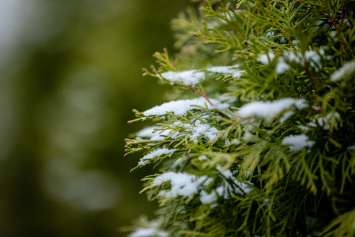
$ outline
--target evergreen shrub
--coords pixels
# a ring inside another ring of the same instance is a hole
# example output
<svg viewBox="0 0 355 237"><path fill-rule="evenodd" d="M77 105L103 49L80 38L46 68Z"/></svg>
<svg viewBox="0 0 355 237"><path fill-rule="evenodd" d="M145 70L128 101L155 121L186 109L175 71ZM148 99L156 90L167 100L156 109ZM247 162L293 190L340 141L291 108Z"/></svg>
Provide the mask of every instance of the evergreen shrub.
<svg viewBox="0 0 355 237"><path fill-rule="evenodd" d="M144 166L159 167L149 176L144 178L145 186L143 190L150 200L157 200L160 205L156 220L148 221L142 217L129 237L148 236L296 236L324 236L355 237L355 53L355 0L263 0L215 1L209 0L202 2L199 11L191 7L172 21L172 27L176 35L176 47L180 52L172 58L167 51L153 54L159 65L143 72L172 86L167 96L167 102L142 112L133 110L137 118L129 122L152 120L157 124L137 132L135 137L126 139L126 154L142 152L142 157L134 169Z"/></svg>

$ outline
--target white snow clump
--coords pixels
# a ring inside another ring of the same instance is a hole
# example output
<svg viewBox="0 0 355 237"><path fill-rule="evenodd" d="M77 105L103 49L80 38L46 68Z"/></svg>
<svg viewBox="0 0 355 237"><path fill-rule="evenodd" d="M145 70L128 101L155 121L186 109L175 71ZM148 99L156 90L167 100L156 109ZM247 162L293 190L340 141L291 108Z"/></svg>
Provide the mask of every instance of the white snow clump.
<svg viewBox="0 0 355 237"><path fill-rule="evenodd" d="M316 72L320 70L322 67L321 60L321 56L325 55L324 49L320 49L319 52L314 51L312 50L306 51L304 55L303 55L299 52L295 53L291 51L283 50L283 56L278 57L278 62L276 66L276 73L278 74L282 74L284 73L291 68L289 64L290 63L296 63L302 66L305 59L309 64Z"/></svg>
<svg viewBox="0 0 355 237"><path fill-rule="evenodd" d="M195 85L204 80L205 79L205 75L204 72L200 72L196 70L189 70L185 71L177 71L179 72L171 71L161 73L161 76L166 79L172 82L180 82L186 85Z"/></svg>
<svg viewBox="0 0 355 237"><path fill-rule="evenodd" d="M352 75L355 71L355 61L350 61L346 63L340 68L333 73L330 78L333 82L339 81L341 79Z"/></svg>
<svg viewBox="0 0 355 237"><path fill-rule="evenodd" d="M197 108L192 105L196 105L205 107L205 104L207 104L208 109L214 109L216 108L220 110L224 109L230 106L226 103L221 103L221 102L215 99L210 99L210 100L214 105L215 106L211 106L203 97L198 98L173 101L172 101L164 103L161 105L156 106L150 109L143 112L144 116L151 116L153 115L158 116L167 114L168 112L172 112L176 115L180 115L181 116L187 113L188 110L196 109Z"/></svg>
<svg viewBox="0 0 355 237"><path fill-rule="evenodd" d="M144 128L137 132L136 136L139 137L145 137L150 138L154 136L155 136L154 129L158 129L161 127L159 126L150 126L145 128Z"/></svg>
<svg viewBox="0 0 355 237"><path fill-rule="evenodd" d="M178 150L176 149L170 149L172 150L165 148L160 148L153 151L146 155L142 158L140 160L138 163L138 165L142 165L143 166L149 163L152 159L161 155L168 154L170 154Z"/></svg>
<svg viewBox="0 0 355 237"><path fill-rule="evenodd" d="M151 228L139 228L134 231L134 232L127 236L130 237L169 237L170 235L170 233L164 231Z"/></svg>
<svg viewBox="0 0 355 237"><path fill-rule="evenodd" d="M189 197L198 191L199 186L203 183L208 183L212 181L212 179L205 176L198 177L195 175L184 173L183 173L166 172L161 175L156 177L153 182L151 186L158 186L165 182L170 182L171 186L171 188L169 191L165 190L160 191L158 195L160 196L164 196L167 198L179 196ZM209 184L205 184L206 186Z"/></svg>
<svg viewBox="0 0 355 237"><path fill-rule="evenodd" d="M263 64L268 64L275 58L275 54L271 51L266 54L260 54L257 59L257 60Z"/></svg>
<svg viewBox="0 0 355 237"><path fill-rule="evenodd" d="M244 70L237 69L235 69L239 67L238 63L237 65L229 66L216 66L205 69L210 72L219 73L228 74L232 74L233 77L237 77L239 78L244 72Z"/></svg>
<svg viewBox="0 0 355 237"><path fill-rule="evenodd" d="M308 136L307 136L303 134L299 135L292 135L284 138L282 142L282 145L289 145L289 149L292 151L297 151L301 150L306 147L311 147L313 146L315 142L309 140Z"/></svg>
<svg viewBox="0 0 355 237"><path fill-rule="evenodd" d="M288 109L293 106L294 106L298 109L303 109L307 107L306 101L303 99L285 98L283 98L278 100L272 101L264 101L266 102L258 101L253 102L243 105L240 109L236 114L238 116L244 118L253 117L257 117L266 119L266 121L270 122L275 117L286 109Z"/></svg>

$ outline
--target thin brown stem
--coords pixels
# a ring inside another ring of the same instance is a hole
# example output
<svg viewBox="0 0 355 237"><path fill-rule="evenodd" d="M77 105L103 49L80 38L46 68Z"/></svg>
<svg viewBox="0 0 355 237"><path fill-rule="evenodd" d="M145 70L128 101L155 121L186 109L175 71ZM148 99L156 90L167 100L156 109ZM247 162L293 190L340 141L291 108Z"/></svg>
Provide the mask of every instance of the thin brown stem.
<svg viewBox="0 0 355 237"><path fill-rule="evenodd" d="M205 99L211 106L215 107L211 101L209 100L207 96L196 89L196 88L191 85L188 86L188 87L198 94L204 98L205 98ZM228 120L230 120L230 118L226 116L226 115L219 111L216 111L216 113L220 115L222 117Z"/></svg>
<svg viewBox="0 0 355 237"><path fill-rule="evenodd" d="M188 86L188 87L201 96L204 97L209 104L214 107L214 106L210 100L209 100L207 96L199 91L194 87L191 85Z"/></svg>
<svg viewBox="0 0 355 237"><path fill-rule="evenodd" d="M310 81L312 87L315 92L315 94L319 95L318 94L318 88L313 79L309 70L306 60L304 60L304 65L306 74L308 77Z"/></svg>
<svg viewBox="0 0 355 237"><path fill-rule="evenodd" d="M219 111L216 111L216 113L220 115L222 117L228 120L230 120L230 118L226 116L226 115Z"/></svg>
<svg viewBox="0 0 355 237"><path fill-rule="evenodd" d="M316 94L318 98L319 96L318 91L318 87L314 81L311 74L307 64L307 62L308 61L304 60L304 65L306 74L310 81L310 82L315 94ZM323 102L319 101L320 105L320 112L323 112L324 111L322 107L322 103Z"/></svg>
<svg viewBox="0 0 355 237"><path fill-rule="evenodd" d="M338 30L338 27L335 21L331 15L327 8L325 8L327 16L329 17L332 22L332 23L336 30Z"/></svg>
<svg viewBox="0 0 355 237"><path fill-rule="evenodd" d="M227 19L229 18L224 18L224 19L228 24L234 28L234 29L239 35L242 39L245 45L245 48L248 49L248 43L246 42L246 38L244 38L241 32L236 25L229 20Z"/></svg>
<svg viewBox="0 0 355 237"><path fill-rule="evenodd" d="M341 4L341 24L343 24L344 8L344 1L342 1Z"/></svg>
<svg viewBox="0 0 355 237"><path fill-rule="evenodd" d="M344 57L346 55L345 44L343 38L342 32L339 29L335 21L329 11L326 5L326 1L324 0L323 1L323 6L325 10L327 15L331 21L333 25L338 32L340 36L341 45ZM341 17L343 17L343 4L342 7L342 13Z"/></svg>

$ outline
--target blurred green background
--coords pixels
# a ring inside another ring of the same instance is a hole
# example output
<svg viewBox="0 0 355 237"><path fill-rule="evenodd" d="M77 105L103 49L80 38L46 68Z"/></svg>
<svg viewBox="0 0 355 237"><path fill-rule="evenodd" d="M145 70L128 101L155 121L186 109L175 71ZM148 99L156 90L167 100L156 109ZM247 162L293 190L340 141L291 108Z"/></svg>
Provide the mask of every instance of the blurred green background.
<svg viewBox="0 0 355 237"><path fill-rule="evenodd" d="M124 138L149 124L140 122L127 126L127 121L135 117L131 109L145 110L163 102L162 94L166 87L159 86L155 79L142 76L142 67L147 67L154 62L152 54L166 47L172 51L173 35L169 27L170 20L188 5L188 0L0 0L0 193L0 236L127 236L117 231L117 227L130 225L140 214L146 214L151 219L157 204L148 202L145 195L138 194L142 187L141 178L151 173L151 166L129 173L137 163L140 155L124 157Z"/></svg>

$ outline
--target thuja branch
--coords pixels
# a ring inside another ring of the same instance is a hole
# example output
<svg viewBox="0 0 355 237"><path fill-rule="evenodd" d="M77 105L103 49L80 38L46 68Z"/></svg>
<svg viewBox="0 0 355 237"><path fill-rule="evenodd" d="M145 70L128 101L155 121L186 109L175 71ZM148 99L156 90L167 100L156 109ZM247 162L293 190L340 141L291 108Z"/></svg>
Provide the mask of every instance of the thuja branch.
<svg viewBox="0 0 355 237"><path fill-rule="evenodd" d="M201 96L206 99L207 102L212 106L214 106L210 100L209 100L207 96L199 91L194 87L191 85L188 86L188 87Z"/></svg>
<svg viewBox="0 0 355 237"><path fill-rule="evenodd" d="M222 19L227 22L227 24L231 26L237 33L244 43L245 44L245 48L248 49L247 37L244 37L242 33L238 27L227 17L214 11L212 6L210 2L209 1L205 1L206 5L207 3L207 8L200 8L201 11L205 11L213 14L210 16L216 16ZM221 5L223 2L220 1Z"/></svg>
<svg viewBox="0 0 355 237"><path fill-rule="evenodd" d="M318 91L318 87L316 83L314 81L311 74L307 64L307 62L308 61L304 60L304 64L305 70L307 76L310 81L310 82L315 94L316 94L318 98L319 96ZM323 102L319 101L320 105L320 112L324 112L323 108L322 107L322 103Z"/></svg>
<svg viewBox="0 0 355 237"><path fill-rule="evenodd" d="M304 65L306 74L310 81L312 87L316 94L318 95L318 88L312 77L308 67L307 62L308 61L304 60Z"/></svg>
<svg viewBox="0 0 355 237"><path fill-rule="evenodd" d="M191 85L188 86L188 87L201 96L212 106L214 107L213 103L209 100L207 96L199 91L194 87ZM216 113L217 113L222 117L228 120L230 120L230 118L226 116L226 115L219 111L216 111Z"/></svg>
<svg viewBox="0 0 355 237"><path fill-rule="evenodd" d="M267 7L265 7L264 11L269 17L272 23L272 25L282 33L290 44L293 49L297 49L296 48L292 41L290 34L280 27L277 23L277 22L271 14L269 7L268 5Z"/></svg>
<svg viewBox="0 0 355 237"><path fill-rule="evenodd" d="M330 13L328 9L326 4L326 0L322 0L324 10L325 10L328 17L331 21L334 27L339 34L341 43L341 45L344 57L346 55L345 46L345 45L342 33L338 27L334 19ZM342 5L341 18L343 17L343 3Z"/></svg>
<svg viewBox="0 0 355 237"><path fill-rule="evenodd" d="M341 24L343 24L344 9L344 1L345 0L341 1Z"/></svg>

